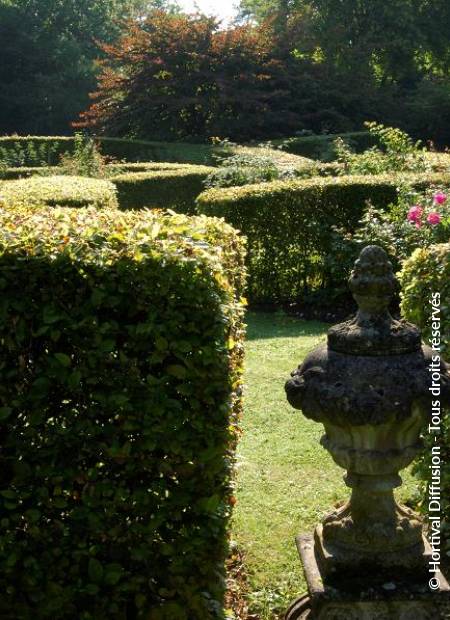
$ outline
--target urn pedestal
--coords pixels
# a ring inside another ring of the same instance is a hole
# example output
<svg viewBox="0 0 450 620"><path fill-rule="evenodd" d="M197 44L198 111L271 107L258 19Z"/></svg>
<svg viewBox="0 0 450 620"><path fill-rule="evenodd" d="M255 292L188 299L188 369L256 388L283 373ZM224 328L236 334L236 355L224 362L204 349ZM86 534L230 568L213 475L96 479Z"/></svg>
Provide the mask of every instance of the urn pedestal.
<svg viewBox="0 0 450 620"><path fill-rule="evenodd" d="M327 515L312 536L300 537L297 541L309 589L309 598L301 597L287 613L286 619L308 618L317 620L421 620L450 617L450 587L442 574L429 575L430 547L426 541L421 517L395 500L394 489L402 484L399 471L408 466L422 450L421 433L431 416L431 402L429 369L433 354L430 348L422 344L420 331L411 324L393 319L387 308L397 284L385 251L376 246L368 246L361 252L348 283L359 308L354 318L329 330L327 343L315 349L293 373L286 385L287 400L307 417L323 424L325 432L321 442L339 466L346 470L345 481L351 492L349 503ZM450 399L450 376L447 366L441 361L442 399ZM440 586L433 593L428 584L432 575Z"/></svg>

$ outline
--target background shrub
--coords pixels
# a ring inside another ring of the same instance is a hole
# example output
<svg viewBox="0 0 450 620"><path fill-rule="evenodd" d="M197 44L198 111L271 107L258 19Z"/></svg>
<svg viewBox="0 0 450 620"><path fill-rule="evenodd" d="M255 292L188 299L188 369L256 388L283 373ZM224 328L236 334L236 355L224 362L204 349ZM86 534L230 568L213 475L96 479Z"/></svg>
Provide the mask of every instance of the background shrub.
<svg viewBox="0 0 450 620"><path fill-rule="evenodd" d="M9 208L20 206L49 206L86 207L91 206L99 208L108 207L117 207L116 188L111 182L83 177L59 176L40 177L35 176L24 179L5 181L0 185L0 194L2 202Z"/></svg>
<svg viewBox="0 0 450 620"><path fill-rule="evenodd" d="M315 172L315 162L309 159L284 153L267 147L243 147L236 146L225 148L222 156L215 156L219 166L210 173L204 186L208 188L217 187L230 187L299 177L312 176Z"/></svg>
<svg viewBox="0 0 450 620"><path fill-rule="evenodd" d="M172 209L178 212L191 213L195 212L195 201L198 195L202 192L205 180L211 172L213 168L202 166L187 166L182 168L149 170L145 172L130 172L110 178L117 188L119 205L121 209L157 208Z"/></svg>
<svg viewBox="0 0 450 620"><path fill-rule="evenodd" d="M221 618L227 521L231 507L233 456L240 406L242 343L243 242L229 226L215 219L156 215L150 212L121 213L116 210L54 209L44 212L19 209L0 212L0 268L2 273L0 311L0 421L2 444L0 499L0 616L58 620L91 620L122 619L183 620Z"/></svg>
<svg viewBox="0 0 450 620"><path fill-rule="evenodd" d="M442 355L450 363L450 308L448 303L450 299L450 243L444 243L421 249L417 249L410 258L406 261L400 274L400 279L402 286L402 300L401 305L402 313L407 319L416 324L422 329L424 342L429 343L431 334L431 305L430 301L432 293L441 292L441 321ZM447 563L450 564L450 511L450 422L448 412L444 419L444 433L440 442L443 451L441 457L444 464L442 484L442 492L444 523L444 545L443 550L447 552ZM423 497L425 497L426 483L430 478L429 470L431 450L425 450L423 458L416 464L416 473L423 481ZM426 436L429 448L431 441L430 436ZM424 502L423 509L427 509L427 502Z"/></svg>
<svg viewBox="0 0 450 620"><path fill-rule="evenodd" d="M324 305L333 305L341 295L347 296L347 255L341 254L335 244L336 228L349 232L355 231L369 200L375 207L384 208L396 202L400 178L393 176L375 176L324 178L317 178L284 182L279 181L235 188L211 189L201 194L197 201L199 212L222 217L248 237L248 294L251 302L265 302L320 301ZM420 189L444 180L442 175L405 175L408 181Z"/></svg>

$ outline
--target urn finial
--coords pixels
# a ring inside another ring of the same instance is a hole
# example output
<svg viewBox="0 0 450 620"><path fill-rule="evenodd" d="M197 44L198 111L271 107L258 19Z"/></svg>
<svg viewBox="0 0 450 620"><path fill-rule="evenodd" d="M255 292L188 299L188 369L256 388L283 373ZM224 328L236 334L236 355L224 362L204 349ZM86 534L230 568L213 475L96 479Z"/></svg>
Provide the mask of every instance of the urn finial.
<svg viewBox="0 0 450 620"><path fill-rule="evenodd" d="M395 355L409 353L420 350L421 346L421 333L417 327L404 321L394 320L389 311L390 302L398 287L398 282L394 275L391 263L384 249L375 245L371 245L364 248L356 261L349 280L349 287L358 306L358 310L355 316L351 320L335 326L330 329L328 335L328 345L331 350L352 355Z"/></svg>
<svg viewBox="0 0 450 620"><path fill-rule="evenodd" d="M388 311L389 305L397 286L397 282L392 269L392 265L385 251L379 246L371 245L364 248L355 263L349 281L349 287L359 308L360 322L369 320L378 315L383 315L386 319L390 318Z"/></svg>

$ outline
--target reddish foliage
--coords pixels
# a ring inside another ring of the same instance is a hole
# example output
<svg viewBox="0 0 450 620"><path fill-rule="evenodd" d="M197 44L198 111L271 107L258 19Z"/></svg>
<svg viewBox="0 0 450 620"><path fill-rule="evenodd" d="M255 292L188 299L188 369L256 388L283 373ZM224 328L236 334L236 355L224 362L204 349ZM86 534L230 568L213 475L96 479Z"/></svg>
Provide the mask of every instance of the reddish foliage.
<svg viewBox="0 0 450 620"><path fill-rule="evenodd" d="M116 45L102 45L107 56L102 65L97 92L92 94L93 104L76 126L92 127L112 135L124 135L163 139L207 138L213 136L247 139L284 134L299 127L299 118L294 106L292 86L299 79L298 72L294 78L288 63L275 53L270 28L245 25L220 31L214 19L201 16L170 15L162 11L155 11L141 26L130 23L126 33Z"/></svg>

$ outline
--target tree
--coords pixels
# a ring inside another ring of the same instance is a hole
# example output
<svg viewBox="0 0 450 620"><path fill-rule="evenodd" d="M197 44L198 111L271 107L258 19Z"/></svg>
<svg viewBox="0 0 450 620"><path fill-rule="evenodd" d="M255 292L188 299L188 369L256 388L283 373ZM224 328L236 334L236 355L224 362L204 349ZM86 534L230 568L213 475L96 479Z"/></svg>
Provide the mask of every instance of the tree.
<svg viewBox="0 0 450 620"><path fill-rule="evenodd" d="M97 41L112 41L120 34L120 20L136 17L141 14L149 4L147 0L105 0L94 2L90 0L0 0L0 108L0 132L39 133L67 133L70 129L70 122L87 104L89 92L95 84L95 72L94 61L100 53Z"/></svg>
<svg viewBox="0 0 450 620"><path fill-rule="evenodd" d="M161 10L151 14L142 25L130 24L128 33L115 45L103 46L107 57L102 63L102 71L97 92L93 94L94 103L83 116L82 125L114 135L123 135L165 140L203 140L213 136L227 137L241 140L279 135L297 129L300 121L292 91L299 76L290 73L290 68L275 56L269 31L247 25L220 30L216 20L202 16L171 15Z"/></svg>

